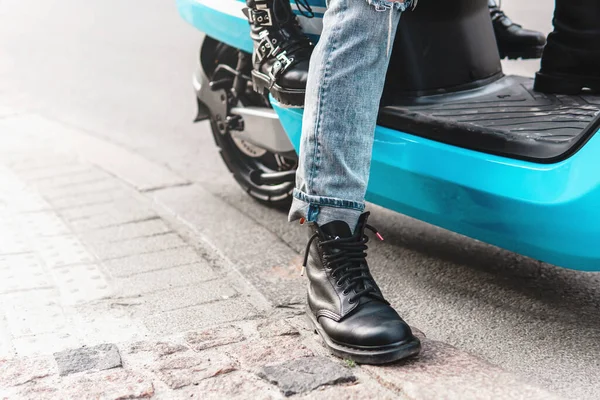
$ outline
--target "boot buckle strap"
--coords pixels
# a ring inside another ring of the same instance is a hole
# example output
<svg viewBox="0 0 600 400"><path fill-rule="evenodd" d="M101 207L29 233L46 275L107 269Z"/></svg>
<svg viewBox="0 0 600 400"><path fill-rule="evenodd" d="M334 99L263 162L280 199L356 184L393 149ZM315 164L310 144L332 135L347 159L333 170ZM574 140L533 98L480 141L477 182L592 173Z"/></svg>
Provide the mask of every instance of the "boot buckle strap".
<svg viewBox="0 0 600 400"><path fill-rule="evenodd" d="M259 62L262 62L266 57L277 56L280 52L280 48L277 39L269 37L269 32L265 30L261 32L259 36L261 40L258 44L258 47L256 52Z"/></svg>
<svg viewBox="0 0 600 400"><path fill-rule="evenodd" d="M277 55L277 60L269 70L269 76L271 79L271 84L274 84L276 79L290 67L294 60L293 56L288 58L285 51Z"/></svg>
<svg viewBox="0 0 600 400"><path fill-rule="evenodd" d="M254 24L256 26L273 26L272 14L270 8L250 9L248 15L249 22Z"/></svg>

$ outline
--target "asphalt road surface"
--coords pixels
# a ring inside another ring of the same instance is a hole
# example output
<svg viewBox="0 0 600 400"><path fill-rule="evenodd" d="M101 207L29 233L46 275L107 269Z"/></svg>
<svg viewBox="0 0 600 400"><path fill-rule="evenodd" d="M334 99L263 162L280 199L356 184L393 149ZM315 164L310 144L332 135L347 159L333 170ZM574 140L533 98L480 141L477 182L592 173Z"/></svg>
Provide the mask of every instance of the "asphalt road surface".
<svg viewBox="0 0 600 400"><path fill-rule="evenodd" d="M244 210L248 217L267 227L292 248L300 251L305 243L304 231L286 224L285 214L263 208L245 196L228 174L217 153L206 124L192 125L195 108L190 76L196 62L201 35L178 18L174 1L152 0L48 0L35 2L0 0L0 103L22 110L30 110L87 130L164 164L221 197L224 206ZM372 267L385 292L405 318L432 338L449 342L571 398L580 399L600 398L600 274L575 272L540 263L419 222L377 207L370 207L374 212L372 223L385 233L386 243L376 245L371 258ZM549 32L553 2L549 0L506 0L503 7L513 19L529 27ZM539 65L538 61L506 63L506 71L532 75ZM271 301L284 303L286 298L283 293L270 293ZM245 242L250 253L254 242L262 238L249 236Z"/></svg>

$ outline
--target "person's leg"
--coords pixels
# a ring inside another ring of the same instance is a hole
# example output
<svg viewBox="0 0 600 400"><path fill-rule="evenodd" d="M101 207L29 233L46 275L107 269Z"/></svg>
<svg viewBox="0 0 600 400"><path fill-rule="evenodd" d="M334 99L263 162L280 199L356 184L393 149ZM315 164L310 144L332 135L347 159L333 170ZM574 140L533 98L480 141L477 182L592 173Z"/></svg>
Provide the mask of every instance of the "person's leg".
<svg viewBox="0 0 600 400"><path fill-rule="evenodd" d="M518 59L516 58L529 59L541 57L546 40L544 35L540 32L523 28L521 25L515 23L509 18L506 15L495 0L488 0L488 6L496 38L498 48L501 58Z"/></svg>
<svg viewBox="0 0 600 400"><path fill-rule="evenodd" d="M371 274L366 260L367 238L365 230L374 230L367 223L368 214L363 212L368 179L375 126L387 68L400 13L397 9L404 9L406 5L396 3L393 8L387 2L369 0L370 5L364 0L330 0L324 19L324 29L310 62L297 184L289 220L307 218L310 237L304 264L309 281L307 315L331 352L335 355L361 363L379 364L394 361L417 354L421 343L413 335L410 328L384 298Z"/></svg>
<svg viewBox="0 0 600 400"><path fill-rule="evenodd" d="M302 218L322 224L335 220L345 220L353 229L364 209L364 201L369 174L374 131L387 68L400 12L378 5L380 11L376 11L376 6L366 4L365 0L330 0L323 21L324 26L320 40L313 52L308 77L299 165L293 203L290 214L290 221Z"/></svg>
<svg viewBox="0 0 600 400"><path fill-rule="evenodd" d="M553 21L554 30L548 37L548 42L543 54L540 71L536 76L534 89L541 92L563 94L580 94L584 88L592 89L595 93L600 93L600 0L556 0L555 12Z"/></svg>

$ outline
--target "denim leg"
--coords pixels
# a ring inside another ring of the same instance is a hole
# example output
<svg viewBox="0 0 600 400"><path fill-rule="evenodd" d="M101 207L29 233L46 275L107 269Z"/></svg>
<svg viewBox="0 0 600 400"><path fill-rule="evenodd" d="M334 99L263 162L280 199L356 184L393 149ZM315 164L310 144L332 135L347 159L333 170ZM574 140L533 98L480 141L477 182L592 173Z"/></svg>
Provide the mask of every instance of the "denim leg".
<svg viewBox="0 0 600 400"><path fill-rule="evenodd" d="M391 51L391 46L402 10L407 3L393 3L403 8L387 6L388 2L367 0L331 0L323 19L323 31L311 59L308 77L299 164L294 198L289 217L290 221L304 217L309 221L322 225L333 220L345 220L353 229L365 206L365 196L369 175L374 134L379 105Z"/></svg>

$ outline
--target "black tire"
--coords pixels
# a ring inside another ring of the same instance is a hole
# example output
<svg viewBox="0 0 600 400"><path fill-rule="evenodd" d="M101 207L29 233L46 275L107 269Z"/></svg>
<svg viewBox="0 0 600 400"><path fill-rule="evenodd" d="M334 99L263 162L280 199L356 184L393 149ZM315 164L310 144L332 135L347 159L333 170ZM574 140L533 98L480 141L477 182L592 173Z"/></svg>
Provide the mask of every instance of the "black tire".
<svg viewBox="0 0 600 400"><path fill-rule="evenodd" d="M262 172L267 173L295 170L297 166L297 158L295 154L288 154L282 155L260 149L265 153L258 156L251 156L242 150L240 143L235 141L229 132L221 133L217 126L217 121L211 117L211 126L213 135L223 160L235 179L245 192L259 202L272 208L283 209L289 208L292 198L292 193L294 186L293 182L282 182L278 184L264 185L255 183L250 176L258 170ZM225 64L236 69L239 50L220 42L212 40L209 45L214 44L214 49L209 49L213 54L210 69L207 73L210 79L214 81L230 77L233 85L233 76L222 70L215 75L214 71L218 64ZM268 99L252 90L249 82L247 92L240 95L238 106L253 106L270 107ZM203 51L207 51L206 42ZM251 71L242 71L249 75Z"/></svg>

